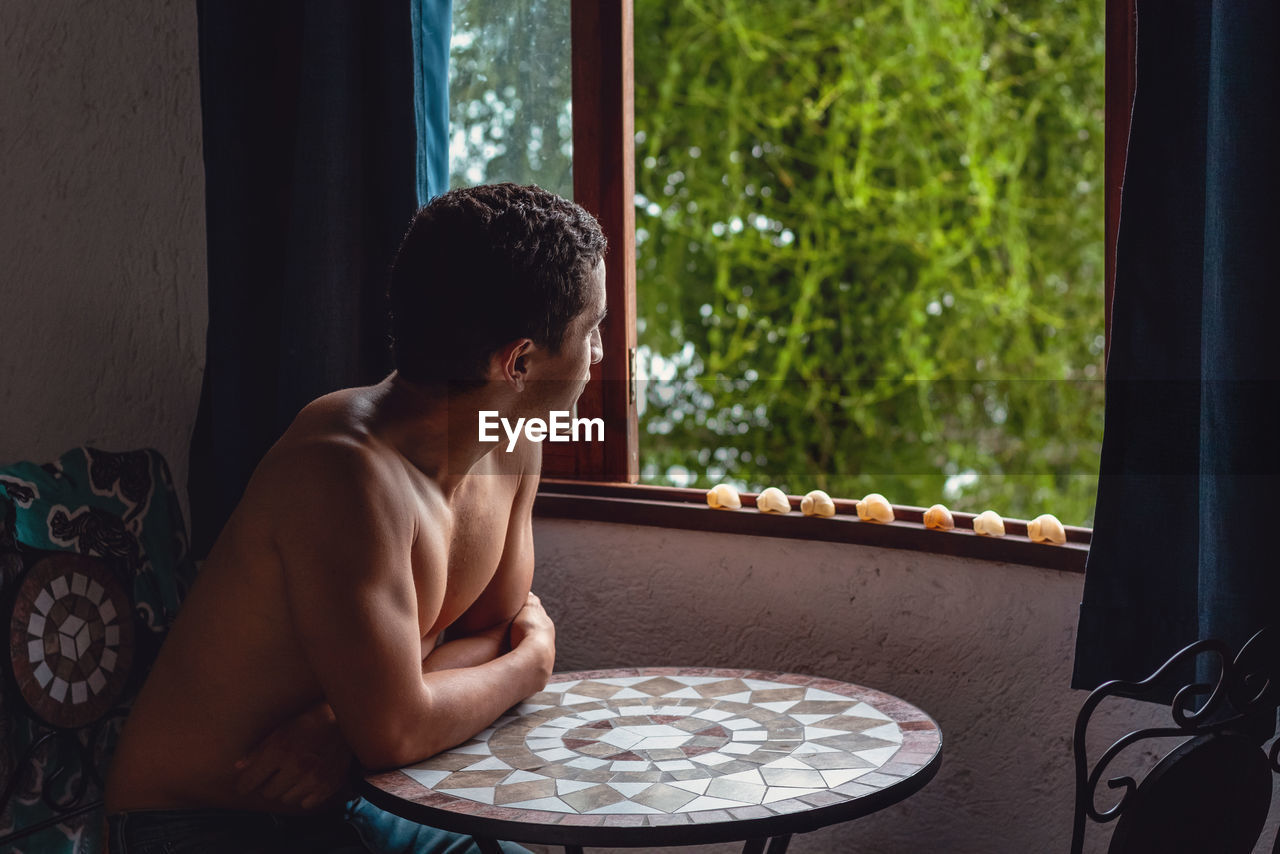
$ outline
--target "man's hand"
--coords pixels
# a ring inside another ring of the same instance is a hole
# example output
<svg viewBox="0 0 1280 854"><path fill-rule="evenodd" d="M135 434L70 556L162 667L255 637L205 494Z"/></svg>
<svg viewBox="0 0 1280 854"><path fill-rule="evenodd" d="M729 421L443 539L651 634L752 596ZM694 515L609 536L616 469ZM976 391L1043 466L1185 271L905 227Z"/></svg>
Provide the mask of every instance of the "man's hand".
<svg viewBox="0 0 1280 854"><path fill-rule="evenodd" d="M554 670L555 652L555 626L543 607L539 598L530 591L525 605L512 621L510 629L510 645L513 650L520 647L527 647L540 652L538 659L542 665L543 686Z"/></svg>
<svg viewBox="0 0 1280 854"><path fill-rule="evenodd" d="M330 707L322 703L281 724L236 765L236 790L241 795L256 795L272 810L283 812L307 811L323 805L346 787L352 762L352 752L343 738Z"/></svg>

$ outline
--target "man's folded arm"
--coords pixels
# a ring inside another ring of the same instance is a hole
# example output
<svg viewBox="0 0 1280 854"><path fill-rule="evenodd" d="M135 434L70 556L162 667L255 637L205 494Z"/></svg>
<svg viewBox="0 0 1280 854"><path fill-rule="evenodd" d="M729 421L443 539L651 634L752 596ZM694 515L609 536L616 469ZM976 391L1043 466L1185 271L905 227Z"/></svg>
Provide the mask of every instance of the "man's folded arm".
<svg viewBox="0 0 1280 854"><path fill-rule="evenodd" d="M445 632L445 641L423 660L423 672L428 672L475 665L495 658L506 650L508 627L528 601L534 573L534 549L532 525L532 511L540 478L541 445L525 440L518 445L518 452L523 456L522 469L513 499L501 555L493 577L477 599Z"/></svg>
<svg viewBox="0 0 1280 854"><path fill-rule="evenodd" d="M505 654L477 666L423 673L420 622L431 623L435 615L419 615L418 601L439 603L444 593L445 567L426 567L415 583L411 562L418 519L409 483L402 469L353 444L321 443L296 451L289 470L295 473L292 501L275 540L284 568L289 610L305 655L347 741L362 764L371 769L399 767L465 741L522 699L542 688L555 653L536 632ZM444 562L446 532L440 532L439 548L425 548Z"/></svg>

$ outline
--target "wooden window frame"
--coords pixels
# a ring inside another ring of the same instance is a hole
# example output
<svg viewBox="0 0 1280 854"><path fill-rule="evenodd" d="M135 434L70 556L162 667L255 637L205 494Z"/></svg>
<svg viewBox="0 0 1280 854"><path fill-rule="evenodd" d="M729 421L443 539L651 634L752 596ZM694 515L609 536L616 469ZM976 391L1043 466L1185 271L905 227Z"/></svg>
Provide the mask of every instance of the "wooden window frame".
<svg viewBox="0 0 1280 854"><path fill-rule="evenodd" d="M635 369L636 320L633 0L572 0L571 15L574 176L574 198L598 218L611 244L605 260L609 313L602 330L604 354L578 404L578 416L604 418L604 442L544 446L543 476L535 515L882 546L1082 572L1091 536L1089 528L1067 528L1068 544L1056 547L1029 542L1024 521L1006 519L1006 538L980 537L963 528L971 522L971 514L955 513L959 530L944 533L923 529L921 508L895 507L896 521L886 526L856 521L853 501L837 500L836 519L808 519L797 514L765 515L753 510L715 512L706 507L702 491L638 485L639 467ZM1115 249L1130 118L1135 88L1136 0L1106 0L1105 139L1105 270L1104 281L1106 353L1110 348ZM754 494L747 494L743 505L752 507Z"/></svg>
<svg viewBox="0 0 1280 854"><path fill-rule="evenodd" d="M604 441L543 445L543 476L634 484L638 479L638 417L635 403L634 356L636 345L634 167L633 0L571 0L573 134L573 184L575 200L597 218L610 244L605 259L608 313L601 330L605 358L591 369L591 380L577 403L577 417L603 418Z"/></svg>

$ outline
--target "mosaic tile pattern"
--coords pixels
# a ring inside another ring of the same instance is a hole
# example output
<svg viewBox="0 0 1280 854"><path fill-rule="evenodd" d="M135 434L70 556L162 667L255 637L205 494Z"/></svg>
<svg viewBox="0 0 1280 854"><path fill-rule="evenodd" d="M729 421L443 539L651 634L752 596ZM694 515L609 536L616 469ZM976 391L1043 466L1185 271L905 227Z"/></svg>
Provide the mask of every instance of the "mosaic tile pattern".
<svg viewBox="0 0 1280 854"><path fill-rule="evenodd" d="M858 686L807 676L698 668L653 668L558 674L545 688L466 743L414 766L368 778L368 783L414 803L477 816L544 823L626 826L713 822L790 813L857 798L899 782L927 765L941 746L937 727L923 712L896 698Z"/></svg>
<svg viewBox="0 0 1280 854"><path fill-rule="evenodd" d="M37 563L23 580L17 592L10 625L10 657L20 694L36 715L51 725L70 728L82 726L97 719L117 701L125 686L132 662L133 640L130 599L120 583L100 561L79 555L53 555Z"/></svg>

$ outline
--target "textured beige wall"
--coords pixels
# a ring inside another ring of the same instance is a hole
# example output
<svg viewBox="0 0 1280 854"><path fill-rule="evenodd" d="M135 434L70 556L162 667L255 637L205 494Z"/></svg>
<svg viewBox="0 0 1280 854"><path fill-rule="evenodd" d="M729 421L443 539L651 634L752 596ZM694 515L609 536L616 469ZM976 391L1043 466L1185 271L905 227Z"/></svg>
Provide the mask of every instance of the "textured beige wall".
<svg viewBox="0 0 1280 854"><path fill-rule="evenodd" d="M47 460L78 443L113 450L155 446L169 459L185 503L187 447L198 401L206 327L204 203L195 3L152 0L75 4L62 0L4 0L0 12L0 463L22 459Z"/></svg>
<svg viewBox="0 0 1280 854"><path fill-rule="evenodd" d="M1071 739L1076 714L1087 694L1069 688L1082 575L889 549L538 518L535 522L537 565L534 585L557 624L558 670L649 665L705 665L805 672L866 684L906 699L930 713L941 725L944 741L943 766L932 783L907 801L865 819L795 838L789 851L816 854L1019 854L1067 851L1074 793ZM1121 700L1102 705L1090 742L1094 755L1131 728L1168 720L1153 707ZM729 852L740 846L701 846L683 850ZM1263 839L1275 840L1275 818Z"/></svg>

